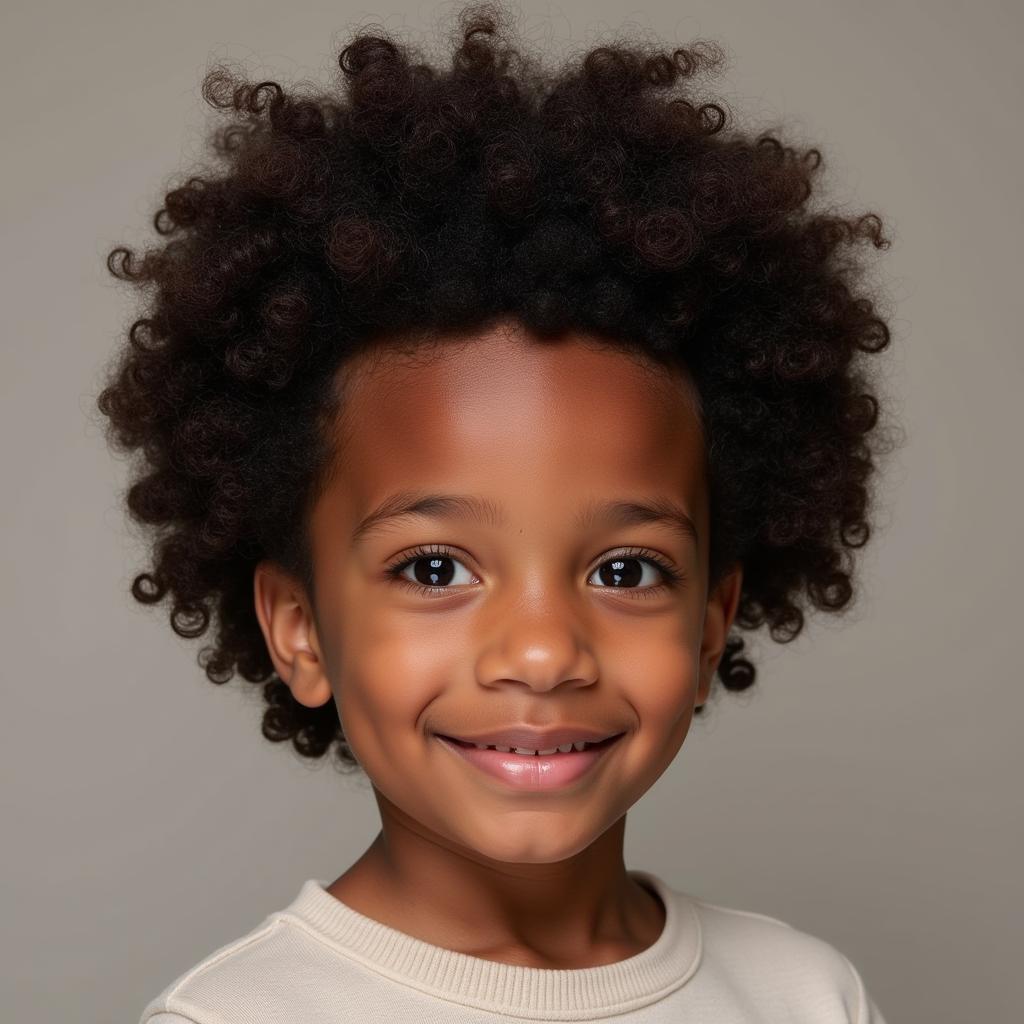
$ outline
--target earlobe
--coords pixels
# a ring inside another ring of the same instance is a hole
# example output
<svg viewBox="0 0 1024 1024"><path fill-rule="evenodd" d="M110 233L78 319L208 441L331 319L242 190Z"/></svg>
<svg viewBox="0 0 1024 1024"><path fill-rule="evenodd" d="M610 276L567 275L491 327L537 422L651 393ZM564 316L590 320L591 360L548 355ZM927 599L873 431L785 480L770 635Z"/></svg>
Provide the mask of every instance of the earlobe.
<svg viewBox="0 0 1024 1024"><path fill-rule="evenodd" d="M297 701L309 707L319 707L331 699L332 693L319 652L313 619L301 587L293 577L272 561L262 561L255 566L253 580L255 610L267 648L277 674L288 685Z"/></svg>
<svg viewBox="0 0 1024 1024"><path fill-rule="evenodd" d="M312 654L301 650L296 653L291 670L290 677L286 678L293 695L298 702L309 707L319 707L327 703L332 697L329 681L323 670L321 661Z"/></svg>

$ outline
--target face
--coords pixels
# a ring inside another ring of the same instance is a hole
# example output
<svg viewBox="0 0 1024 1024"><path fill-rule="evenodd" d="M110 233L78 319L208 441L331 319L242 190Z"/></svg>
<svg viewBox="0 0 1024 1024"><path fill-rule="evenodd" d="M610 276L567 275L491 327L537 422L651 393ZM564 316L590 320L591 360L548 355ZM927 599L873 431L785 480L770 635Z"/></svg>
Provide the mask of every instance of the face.
<svg viewBox="0 0 1024 1024"><path fill-rule="evenodd" d="M344 416L337 426L337 470L311 515L316 604L278 573L257 573L257 610L275 665L299 701L314 707L335 699L347 739L380 801L443 843L498 861L544 863L562 860L583 850L625 814L671 763L687 735L695 705L704 701L739 598L739 570L707 593L708 518L704 441L691 384L578 334L542 343L510 324L465 341L453 341L414 356L385 351L348 367ZM440 737L471 737L514 726L582 727L618 737L573 780L546 786L556 769L512 755L510 773L496 778ZM470 502L435 505L359 529L366 516L408 494L465 496ZM680 517L655 519L614 513L616 502L675 509Z"/></svg>

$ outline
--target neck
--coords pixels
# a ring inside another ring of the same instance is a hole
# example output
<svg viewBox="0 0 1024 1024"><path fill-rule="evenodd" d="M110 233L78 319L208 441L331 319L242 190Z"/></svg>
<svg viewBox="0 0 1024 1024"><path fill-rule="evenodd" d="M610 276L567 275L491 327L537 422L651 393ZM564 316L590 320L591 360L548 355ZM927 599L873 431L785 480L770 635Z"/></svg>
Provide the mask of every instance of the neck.
<svg viewBox="0 0 1024 1024"><path fill-rule="evenodd" d="M648 948L661 935L665 911L657 897L628 875L623 858L625 814L587 848L566 859L551 863L510 863L493 860L430 831L400 811L375 789L382 822L381 831L358 861L327 888L330 893L360 913L429 943L486 959L527 966L569 969L619 962Z"/></svg>

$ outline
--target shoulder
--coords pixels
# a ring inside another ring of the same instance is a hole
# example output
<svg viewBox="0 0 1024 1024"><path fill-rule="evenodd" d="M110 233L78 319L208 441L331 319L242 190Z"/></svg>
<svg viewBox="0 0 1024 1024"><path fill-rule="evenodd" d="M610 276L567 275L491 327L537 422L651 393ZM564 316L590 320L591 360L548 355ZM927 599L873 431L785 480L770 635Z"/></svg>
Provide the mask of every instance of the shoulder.
<svg viewBox="0 0 1024 1024"><path fill-rule="evenodd" d="M799 929L788 922L762 913L719 905L688 895L700 921L702 952L701 970L723 985L756 997L761 1005L774 1005L792 1020L833 1020L858 1024L886 1024L866 992L859 972L843 953L824 939Z"/></svg>
<svg viewBox="0 0 1024 1024"><path fill-rule="evenodd" d="M171 982L145 1006L138 1024L240 1024L253 1021L252 1011L257 1007L270 1012L270 1019L277 1019L272 1012L288 990L284 977L306 954L298 948L304 936L290 928L280 912L275 912L246 934L214 950Z"/></svg>
<svg viewBox="0 0 1024 1024"><path fill-rule="evenodd" d="M145 1006L138 1024L251 1024L255 1021L332 1020L336 1022L367 1019L366 1008L380 1009L380 974L370 970L342 944L327 936L293 910L318 882L308 881L293 904L272 913L248 933L214 950L178 977Z"/></svg>
<svg viewBox="0 0 1024 1024"><path fill-rule="evenodd" d="M742 957L751 953L795 959L833 970L840 965L841 954L825 940L799 929L787 921L758 912L727 906L690 896L699 916L705 945L712 945L715 952L728 958Z"/></svg>

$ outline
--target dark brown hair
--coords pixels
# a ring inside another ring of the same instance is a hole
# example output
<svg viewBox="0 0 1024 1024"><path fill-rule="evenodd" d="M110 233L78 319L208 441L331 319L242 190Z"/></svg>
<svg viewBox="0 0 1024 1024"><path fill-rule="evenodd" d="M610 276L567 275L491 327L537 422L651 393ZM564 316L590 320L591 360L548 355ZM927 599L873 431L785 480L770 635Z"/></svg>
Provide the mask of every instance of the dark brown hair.
<svg viewBox="0 0 1024 1024"><path fill-rule="evenodd" d="M339 88L321 93L251 82L220 65L207 72L202 95L228 119L211 133L212 164L167 191L153 224L165 241L140 255L120 245L107 256L110 272L148 292L98 398L112 448L140 455L126 507L152 538L152 567L134 578L131 594L143 604L171 598L170 625L182 637L200 637L214 620L216 641L199 652L209 680L223 684L235 674L264 687L263 735L316 759L335 746L339 768L354 768L333 700L313 710L296 702L274 671L254 610L252 578L256 561L272 557L314 589L306 523L332 464L327 429L339 411L333 375L352 355L391 335L466 332L511 315L542 339L573 329L599 335L665 365L684 365L699 388L708 443L711 584L737 559L745 566L741 604L717 674L727 690L746 690L756 675L737 630L768 625L772 639L786 643L802 630L806 605L837 613L853 599L853 552L868 540L872 480L889 435L878 429L880 405L865 359L888 346L891 334L868 288L858 246L888 247L879 217L809 209L822 154L733 129L724 103L699 101L695 82L724 63L722 48L702 40L669 52L635 43L596 46L552 74L507 42L507 14L500 4L472 4L462 10L449 69L440 70L383 31L358 33L341 51Z"/></svg>

